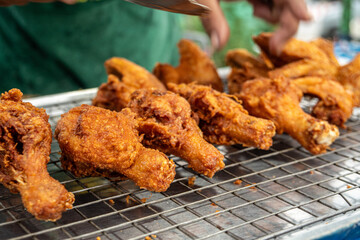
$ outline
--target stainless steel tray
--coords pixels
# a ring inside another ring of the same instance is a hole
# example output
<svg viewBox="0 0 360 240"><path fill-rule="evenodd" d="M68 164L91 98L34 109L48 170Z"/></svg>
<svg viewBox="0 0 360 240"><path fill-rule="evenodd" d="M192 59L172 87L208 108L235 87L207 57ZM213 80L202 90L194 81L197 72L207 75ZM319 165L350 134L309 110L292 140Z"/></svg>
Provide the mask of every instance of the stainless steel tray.
<svg viewBox="0 0 360 240"><path fill-rule="evenodd" d="M266 151L250 148L245 148L239 145L217 147L225 156L226 167L211 179L198 174L188 168L184 160L172 156L176 164L176 177L169 190L163 193L153 193L137 188L131 180L113 182L106 178L76 178L70 173L62 170L59 160L59 148L57 142L53 140L51 159L48 165L48 170L52 176L62 182L66 188L74 193L76 200L73 209L64 213L62 218L55 223L35 220L24 208L19 195L10 193L4 186L0 185L0 239L97 239L144 239L148 236L153 239L252 239L289 238L300 239L305 236L314 238L315 234L309 235L309 231L313 232L315 227L317 236L325 229L329 235L337 227L358 221L360 217L360 125L358 109L355 109L352 119L347 124L348 130L341 130L341 135L332 146L332 150L323 155L313 156L287 135L277 135L270 150ZM89 104L97 89L91 89L37 98L27 100L39 107L44 107L50 116L50 124L54 127L61 114L73 107L85 103ZM304 100L302 104L306 110L311 106L312 101ZM187 180L191 177L196 177L195 184L190 187ZM238 179L242 180L240 185L233 183ZM227 71L223 69L219 74L226 75Z"/></svg>

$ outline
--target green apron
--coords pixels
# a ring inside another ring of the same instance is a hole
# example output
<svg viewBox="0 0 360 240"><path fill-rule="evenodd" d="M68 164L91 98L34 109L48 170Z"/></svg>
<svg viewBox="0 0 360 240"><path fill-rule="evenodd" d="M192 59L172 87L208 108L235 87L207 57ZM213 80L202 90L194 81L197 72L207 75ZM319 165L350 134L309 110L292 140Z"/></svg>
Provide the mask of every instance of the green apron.
<svg viewBox="0 0 360 240"><path fill-rule="evenodd" d="M68 5L61 3L50 3L46 4L36 3L29 4L20 7L16 6L0 8L0 93L13 88L18 88L26 94L47 94L96 87L107 80L104 65L105 60L115 56L124 57L150 70L154 67L156 62L167 62L176 65L178 58L176 44L181 36L178 15L171 13L150 9L120 0L106 0Z"/></svg>

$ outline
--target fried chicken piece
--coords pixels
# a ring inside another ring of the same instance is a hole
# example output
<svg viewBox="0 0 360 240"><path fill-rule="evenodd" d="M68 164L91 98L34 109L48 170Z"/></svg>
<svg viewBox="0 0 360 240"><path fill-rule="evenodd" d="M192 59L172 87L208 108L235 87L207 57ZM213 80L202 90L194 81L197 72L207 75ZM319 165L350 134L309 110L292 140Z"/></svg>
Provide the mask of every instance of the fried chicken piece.
<svg viewBox="0 0 360 240"><path fill-rule="evenodd" d="M309 42L312 44L313 44L323 51L327 56L331 63L335 66L339 67L340 65L334 53L334 45L332 41L327 40L323 38L319 38Z"/></svg>
<svg viewBox="0 0 360 240"><path fill-rule="evenodd" d="M99 88L95 97L92 101L92 105L107 109L116 111L120 111L127 106L130 100L131 93L137 89L127 85L119 80L119 78L114 75L110 74L108 77L108 82L101 85Z"/></svg>
<svg viewBox="0 0 360 240"><path fill-rule="evenodd" d="M197 115L200 120L199 125L204 134L204 138L211 143L228 145L233 144L242 144L245 146L252 146L263 149L268 149L272 144L272 138L275 134L275 125L270 121L250 116L235 97L224 93L221 93L209 87L192 84L187 85L183 84L178 85L174 84L169 84L168 86L170 90L181 95L183 97L188 100L193 111Z"/></svg>
<svg viewBox="0 0 360 240"><path fill-rule="evenodd" d="M360 54L358 54L351 62L339 68L338 75L336 80L342 84L346 90L353 94L353 100L354 106L359 107L360 105Z"/></svg>
<svg viewBox="0 0 360 240"><path fill-rule="evenodd" d="M338 66L333 64L333 60L328 57L327 53L318 47L317 44L298 40L294 38L290 39L285 45L279 56L273 55L270 52L269 45L269 41L272 34L270 33L263 33L253 38L255 42L261 49L263 54L267 56L276 68L268 73L270 78L277 78L281 76L292 78L307 76L323 76L331 79L335 79L338 70Z"/></svg>
<svg viewBox="0 0 360 240"><path fill-rule="evenodd" d="M230 94L235 94L240 92L242 84L246 81L252 79L262 77L267 77L270 69L267 65L261 58L257 58L250 53L244 49L235 49L227 52L226 57L226 64L231 67L231 72L228 77L228 88Z"/></svg>
<svg viewBox="0 0 360 240"><path fill-rule="evenodd" d="M241 90L243 83L249 80L254 79L259 77L251 70L250 70L247 68L241 69L243 68L231 68L230 74L227 77L228 87L228 91L230 94L234 94L234 95L240 92L241 92Z"/></svg>
<svg viewBox="0 0 360 240"><path fill-rule="evenodd" d="M317 119L305 113L299 105L302 95L301 90L292 82L288 79L266 79L264 78L251 80L244 83L240 97L243 100L244 106L249 112L252 115L274 121L276 128L278 134L286 132L300 143L302 146L313 154L317 154L324 153L334 140L340 135L337 127L325 121Z"/></svg>
<svg viewBox="0 0 360 240"><path fill-rule="evenodd" d="M105 67L108 75L112 74L118 77L120 81L127 85L136 89L147 88L155 88L159 89L166 90L165 86L151 73L144 68L128 60L123 58L113 57L105 62Z"/></svg>
<svg viewBox="0 0 360 240"><path fill-rule="evenodd" d="M314 77L307 77L303 78L299 78L292 81L301 89L303 93L315 96L320 99L313 109L312 114L317 118L324 120L341 127L345 128L345 123L352 113L353 104L352 95L345 90L342 85L335 81L329 80L324 78Z"/></svg>
<svg viewBox="0 0 360 240"><path fill-rule="evenodd" d="M110 176L123 175L133 180L139 187L158 192L165 191L173 180L175 175L175 166L172 160L169 160L166 155L156 150L145 148L141 143L141 137L136 129L135 114L130 109L126 108L120 112L116 112L92 106L84 105L72 109L67 113L63 114L56 127L55 136L59 143L62 153L61 160L63 168L69 170L76 176Z"/></svg>
<svg viewBox="0 0 360 240"><path fill-rule="evenodd" d="M253 37L254 41L266 55L274 65L276 67L280 67L291 62L294 62L303 59L311 59L320 62L328 59L326 54L318 47L314 44L296 39L292 38L286 43L282 51L279 56L273 55L270 51L269 44L272 33L262 33L257 36Z"/></svg>
<svg viewBox="0 0 360 240"><path fill-rule="evenodd" d="M159 89L166 90L165 86L152 74L145 69L138 65L128 60L121 58L113 57L105 62L105 67L108 74L108 82L101 85L95 97L92 102L92 105L112 110L120 111L121 109L126 107L130 100L131 93L138 89L147 88L155 88Z"/></svg>
<svg viewBox="0 0 360 240"><path fill-rule="evenodd" d="M279 75L292 76L299 76L312 74L312 69L317 69L316 71L320 71L317 66L321 60L318 56L307 56L306 53L297 46L304 43L295 39L292 39L279 58L285 62L289 61L291 63L285 65L280 69L271 70L263 60L255 57L245 50L239 49L229 51L226 58L227 64L231 66L232 70L228 80L229 92L235 95L241 91L242 84L249 80L262 77L267 77L268 72L271 71L270 76L275 78ZM341 85L332 80L321 77L314 77L293 78L295 82L305 94L313 95L321 99L314 108L312 114L316 117L342 127L346 127L344 124L351 115L352 111L352 105L351 94L347 93ZM330 60L333 66L338 67L339 65L333 53L333 44L327 40L320 38L309 43L305 43L304 46L310 48L314 52L321 50L320 57ZM267 46L269 34L262 34L254 39ZM279 60L277 57L270 55L275 63ZM279 74L273 74L279 71ZM319 75L328 75L325 73ZM298 58L301 60L296 60Z"/></svg>
<svg viewBox="0 0 360 240"><path fill-rule="evenodd" d="M226 59L225 60L227 65L234 68L234 67L239 68L243 68L246 66L248 66L256 70L260 76L267 76L267 72L269 68L262 58L256 57L245 49L232 49L234 50L229 50L226 55Z"/></svg>
<svg viewBox="0 0 360 240"><path fill-rule="evenodd" d="M197 84L210 86L215 89L222 92L223 88L222 82L218 74L215 66L211 59L207 55L207 54L200 49L196 44L189 40L183 39L179 41L178 45L180 56L180 62L179 66L175 67L168 64L162 64L158 63L153 70L153 73L166 85L169 83L177 83L175 84L196 82Z"/></svg>
<svg viewBox="0 0 360 240"><path fill-rule="evenodd" d="M154 89L143 89L135 91L132 95L131 101L128 107L137 114L139 125L138 131L144 136L142 143L147 146L157 149L168 154L173 154L182 158L187 161L192 169L209 177L213 176L215 172L224 168L223 156L215 147L204 140L201 131L197 125L196 121L191 116L191 109L189 103L183 98L178 95L171 92Z"/></svg>
<svg viewBox="0 0 360 240"><path fill-rule="evenodd" d="M296 78L310 76L315 76L322 77L334 80L337 72L337 67L330 66L328 62L319 62L312 60L308 59L304 59L298 61L287 64L280 68L276 68L268 73L269 77L274 79L279 77Z"/></svg>
<svg viewBox="0 0 360 240"><path fill-rule="evenodd" d="M48 116L44 109L39 109L35 107L30 103L22 102L22 92L17 89L13 89L1 95L0 107L0 182L12 192L21 194L22 201L27 211L34 215L36 219L54 221L61 218L62 212L72 208L72 204L74 201L74 195L66 190L62 184L50 176L47 170L47 164L50 158L52 135L50 124L48 122Z"/></svg>
<svg viewBox="0 0 360 240"><path fill-rule="evenodd" d="M144 135L143 143L150 147L158 149L163 152L173 154L181 157L189 162L189 166L198 172L211 178L217 170L224 168L223 157L217 149L202 138L202 134L196 123L191 117L191 109L186 100L172 93L163 90L149 89L142 89L132 95L128 88L113 75L109 75L109 80L108 84L102 85L96 97L93 102L98 106L117 111L119 111L125 107L130 106L132 110L138 114L139 126L140 133ZM133 95L131 102L129 104L127 99L131 99ZM177 112L180 108L184 112Z"/></svg>

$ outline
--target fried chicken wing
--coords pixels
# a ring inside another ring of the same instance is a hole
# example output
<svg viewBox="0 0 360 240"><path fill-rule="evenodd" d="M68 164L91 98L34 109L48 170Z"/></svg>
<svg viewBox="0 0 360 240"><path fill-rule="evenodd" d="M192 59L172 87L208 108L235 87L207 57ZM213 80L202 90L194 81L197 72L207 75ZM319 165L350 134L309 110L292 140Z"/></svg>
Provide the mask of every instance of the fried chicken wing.
<svg viewBox="0 0 360 240"><path fill-rule="evenodd" d="M324 153L329 146L338 137L339 132L336 126L332 125L325 121L317 119L305 113L299 105L302 95L301 90L292 82L288 79L269 79L263 78L248 81L244 83L240 97L243 100L244 106L249 112L252 115L274 121L277 133L287 133L299 142L302 146L313 154L317 154Z"/></svg>
<svg viewBox="0 0 360 240"><path fill-rule="evenodd" d="M47 164L50 158L52 135L50 124L48 122L48 116L44 109L39 109L28 103L22 102L22 92L17 89L13 89L1 95L0 107L0 182L14 193L19 192L21 195L23 203L28 212L34 215L37 219L54 221L60 218L63 212L71 208L74 201L74 195L66 190L64 186L56 180L51 177L47 171Z"/></svg>
<svg viewBox="0 0 360 240"><path fill-rule="evenodd" d="M109 75L108 78L108 82L101 85L98 90L97 94L93 100L92 105L112 110L120 111L121 109L126 107L130 100L131 93L138 89L147 88L147 89L154 88L159 89L166 90L165 86L152 74L145 69L138 65L128 60L121 58L114 57L110 59L105 62L105 67Z"/></svg>
<svg viewBox="0 0 360 240"><path fill-rule="evenodd" d="M206 53L201 50L196 44L189 40L182 39L178 44L179 51L180 55L180 62L179 66L175 67L168 64L162 64L158 63L153 70L153 73L166 85L169 83L177 83L175 84L196 82L197 84L204 85L209 85L213 88L219 91L223 91L223 87L222 82L218 74L215 66L211 59L208 57Z"/></svg>
<svg viewBox="0 0 360 240"><path fill-rule="evenodd" d="M353 100L354 106L359 107L360 105L360 54L358 54L351 62L339 68L337 79L338 82L343 85L346 90L353 94Z"/></svg>
<svg viewBox="0 0 360 240"><path fill-rule="evenodd" d="M133 180L139 187L158 192L165 191L173 180L175 175L175 166L172 160L169 160L166 155L156 150L145 148L141 143L141 137L136 129L135 115L127 107L120 112L116 112L92 106L83 105L72 109L67 113L63 114L56 127L55 136L59 143L62 153L61 160L63 168L69 170L76 176L110 176L123 175Z"/></svg>
<svg viewBox="0 0 360 240"><path fill-rule="evenodd" d="M196 121L191 117L191 109L189 104L185 99L174 93L155 89L143 89L135 91L132 95L131 101L128 107L137 114L139 126L138 130L144 137L142 143L147 146L154 148L169 154L173 154L182 158L188 162L190 167L196 171L210 177L217 171L224 168L223 160L224 156L212 145L205 141L202 136L202 132L197 125Z"/></svg>
<svg viewBox="0 0 360 240"><path fill-rule="evenodd" d="M338 126L345 128L345 123L352 113L353 103L352 95L344 89L342 85L335 81L317 77L307 77L303 78L294 79L293 82L301 89L303 93L312 95L317 97L320 99L313 109L312 113L315 117L329 122Z"/></svg>
<svg viewBox="0 0 360 240"><path fill-rule="evenodd" d="M223 144L227 145L232 144L242 144L245 146L252 146L263 149L268 149L272 144L272 138L275 134L275 125L270 121L250 116L235 97L216 91L209 87L192 84L187 85L183 84L178 85L174 84L169 84L168 86L170 90L181 95L183 97L188 100L194 113L198 116L200 120L199 125L204 134L204 138L208 141L215 144Z"/></svg>
<svg viewBox="0 0 360 240"><path fill-rule="evenodd" d="M292 78L307 76L323 76L331 79L335 79L338 69L338 65L333 64L333 59L329 58L328 54L318 47L318 43L314 43L301 41L294 38L290 39L285 45L279 56L270 54L269 41L272 33L261 33L261 34L253 38L254 42L261 48L263 54L273 63L276 68L268 73L270 78L277 78L281 76Z"/></svg>

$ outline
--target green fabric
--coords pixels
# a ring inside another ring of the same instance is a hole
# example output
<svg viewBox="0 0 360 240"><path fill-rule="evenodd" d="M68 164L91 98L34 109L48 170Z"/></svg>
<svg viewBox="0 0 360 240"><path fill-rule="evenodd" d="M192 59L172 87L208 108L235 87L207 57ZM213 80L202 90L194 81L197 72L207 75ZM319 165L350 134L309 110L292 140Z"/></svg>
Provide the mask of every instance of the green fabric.
<svg viewBox="0 0 360 240"><path fill-rule="evenodd" d="M168 62L172 64L177 64L178 55L176 45L181 36L178 20L179 15L147 8L123 1L117 0L106 0L68 5L61 3L50 3L46 4L34 3L19 7L15 6L0 9L0 91L3 92L15 87L20 89L26 94L46 94L95 87L106 81L106 74L103 65L105 60L114 56L124 57L150 70L154 67L156 62Z"/></svg>

